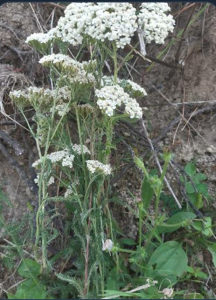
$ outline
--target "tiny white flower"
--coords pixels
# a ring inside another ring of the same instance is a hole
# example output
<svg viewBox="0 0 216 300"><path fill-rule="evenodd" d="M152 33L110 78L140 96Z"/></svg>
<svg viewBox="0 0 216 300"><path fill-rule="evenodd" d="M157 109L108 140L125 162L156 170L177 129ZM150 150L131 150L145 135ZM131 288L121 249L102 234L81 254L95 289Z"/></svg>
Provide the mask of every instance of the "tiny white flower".
<svg viewBox="0 0 216 300"><path fill-rule="evenodd" d="M54 183L54 178L55 177L51 176L48 182L48 186Z"/></svg>
<svg viewBox="0 0 216 300"><path fill-rule="evenodd" d="M162 291L162 292L164 295L164 296L169 298L172 297L174 290L171 288L164 288Z"/></svg>
<svg viewBox="0 0 216 300"><path fill-rule="evenodd" d="M111 251L113 247L114 244L111 239L107 239L104 243L104 241L102 241L102 251L107 251L105 250Z"/></svg>

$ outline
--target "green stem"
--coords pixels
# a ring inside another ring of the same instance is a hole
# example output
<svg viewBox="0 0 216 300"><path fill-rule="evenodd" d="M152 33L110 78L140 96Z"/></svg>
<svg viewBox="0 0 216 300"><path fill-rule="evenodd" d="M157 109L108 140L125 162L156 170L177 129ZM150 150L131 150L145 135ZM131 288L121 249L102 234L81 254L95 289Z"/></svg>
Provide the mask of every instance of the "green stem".
<svg viewBox="0 0 216 300"><path fill-rule="evenodd" d="M141 247L142 241L142 233L143 217L143 204L141 201L138 205L139 213L139 247Z"/></svg>

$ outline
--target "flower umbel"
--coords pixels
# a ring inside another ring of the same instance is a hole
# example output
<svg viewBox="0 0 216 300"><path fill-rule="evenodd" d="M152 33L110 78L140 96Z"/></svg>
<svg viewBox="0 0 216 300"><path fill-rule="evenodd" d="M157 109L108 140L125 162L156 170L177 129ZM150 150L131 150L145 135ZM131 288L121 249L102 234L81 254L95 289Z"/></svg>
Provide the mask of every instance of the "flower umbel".
<svg viewBox="0 0 216 300"><path fill-rule="evenodd" d="M86 161L88 170L93 174L97 171L100 171L106 175L110 175L112 170L110 165L108 164L104 164L96 160L88 160Z"/></svg>

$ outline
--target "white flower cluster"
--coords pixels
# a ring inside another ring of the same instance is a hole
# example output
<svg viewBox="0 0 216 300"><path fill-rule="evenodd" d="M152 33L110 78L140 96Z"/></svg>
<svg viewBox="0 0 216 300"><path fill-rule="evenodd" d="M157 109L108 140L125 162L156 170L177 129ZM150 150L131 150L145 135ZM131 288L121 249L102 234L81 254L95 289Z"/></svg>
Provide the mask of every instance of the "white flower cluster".
<svg viewBox="0 0 216 300"><path fill-rule="evenodd" d="M72 146L72 150L78 154L81 155L83 151L83 154L90 154L90 152L88 148L86 147L88 146L83 145L79 145L75 144Z"/></svg>
<svg viewBox="0 0 216 300"><path fill-rule="evenodd" d="M51 41L52 41L55 36L56 30L56 28L54 28L50 30L46 33L34 33L27 37L26 41L25 42L29 44L33 44L35 42L39 42L41 44L46 44Z"/></svg>
<svg viewBox="0 0 216 300"><path fill-rule="evenodd" d="M140 96L146 96L147 94L147 93L143 87L142 87L138 84L128 79L128 80L117 78L117 84L119 84L125 90L129 92L137 93L137 91ZM106 75L101 78L101 85L102 87L107 86L115 85L114 80L114 76L106 76Z"/></svg>
<svg viewBox="0 0 216 300"><path fill-rule="evenodd" d="M131 38L137 29L137 23L136 10L130 3L70 3L65 10L65 16L60 18L56 30L56 36L64 41L76 46L81 44L84 36L88 36L92 38L103 42L106 40L115 41L118 48L123 48L126 44L130 43Z"/></svg>
<svg viewBox="0 0 216 300"><path fill-rule="evenodd" d="M170 9L169 5L166 3L143 3L142 2L140 11L138 16L138 20L139 28L144 31L143 32L144 38L146 42L146 43L150 43L154 41L158 44L163 44L165 39L168 35L169 32L173 32L174 28L175 22L172 15L167 15L167 12L171 10Z"/></svg>
<svg viewBox="0 0 216 300"><path fill-rule="evenodd" d="M95 91L95 93L97 97L98 98L97 103L99 107L102 111L109 116L113 116L114 112L115 109L123 104L125 105L125 111L130 117L131 118L138 118L138 119L142 118L142 110L137 101L129 96L128 94L124 92L123 88L118 85L111 85L113 86L108 86L102 87L102 88Z"/></svg>
<svg viewBox="0 0 216 300"><path fill-rule="evenodd" d="M112 170L110 165L108 164L104 164L96 160L87 160L86 163L87 163L87 167L90 172L94 174L96 171L100 171L106 175L110 175Z"/></svg>
<svg viewBox="0 0 216 300"><path fill-rule="evenodd" d="M62 40L63 41L69 43L74 46L78 46L78 45L82 44L83 38L84 28L86 23L91 23L92 17L94 13L94 8L95 4L93 3L71 3L66 7L65 12L65 16L60 18L58 22L57 27L56 36Z"/></svg>
<svg viewBox="0 0 216 300"><path fill-rule="evenodd" d="M71 108L67 105L69 104L64 103L63 104L59 104L55 106L51 107L50 112L53 113L53 111L58 113L57 114L61 117L65 116L70 110Z"/></svg>
<svg viewBox="0 0 216 300"><path fill-rule="evenodd" d="M105 250L111 251L114 245L113 241L111 239L107 239L104 243L104 241L102 241L102 251L107 251Z"/></svg>
<svg viewBox="0 0 216 300"><path fill-rule="evenodd" d="M66 198L73 193L73 191L72 187L70 187L65 191L64 196L64 198Z"/></svg>
<svg viewBox="0 0 216 300"><path fill-rule="evenodd" d="M95 65L95 61L85 61L81 63L71 58L70 56L62 54L50 54L52 55L47 55L42 57L38 62L45 66L49 66L53 65L58 69L66 71L70 73L70 76L66 76L64 77L72 83L81 83L85 84L92 83L94 84L96 81L94 76L91 72L87 72L89 68L94 66Z"/></svg>
<svg viewBox="0 0 216 300"><path fill-rule="evenodd" d="M82 45L84 37L93 38L94 40L115 42L118 48L123 48L130 43L132 37L136 31L143 31L144 38L147 43L154 41L157 43L163 43L169 32L172 32L175 24L173 17L166 13L171 10L167 3L142 3L138 16L135 8L129 3L97 3L72 3L67 6L65 10L65 15L59 19L57 26L46 33L34 33L27 38L26 42L33 45L36 41L43 45L55 39L59 39L74 46Z"/></svg>
<svg viewBox="0 0 216 300"><path fill-rule="evenodd" d="M80 63L71 58L70 56L59 53L57 54L53 54L47 55L42 57L39 61L42 65L47 66L53 65L57 67L59 66L66 69L70 68L71 69L75 72L80 68Z"/></svg>
<svg viewBox="0 0 216 300"><path fill-rule="evenodd" d="M74 155L67 153L63 159L62 161L62 165L63 167L67 167L71 168L73 167Z"/></svg>
<svg viewBox="0 0 216 300"><path fill-rule="evenodd" d="M21 100L25 99L30 101L32 97L37 97L44 98L43 100L48 103L49 103L51 99L55 98L58 101L71 99L70 98L71 93L67 86L59 88L53 90L35 87L34 86L30 86L32 87L29 87L25 90L17 90L11 91L9 95L14 100Z"/></svg>
<svg viewBox="0 0 216 300"><path fill-rule="evenodd" d="M52 162L54 164L58 162L61 162L62 164L62 166L66 166L70 168L72 168L73 167L74 155L70 154L68 150L61 150L59 151L53 152L47 155L46 158ZM45 158L42 158L42 160L40 159L36 161L32 164L32 167L36 168L43 162L41 161Z"/></svg>
<svg viewBox="0 0 216 300"><path fill-rule="evenodd" d="M66 149L54 152L47 154L46 158L49 160L54 164L58 162L62 162L62 166L67 166L71 168L73 167L74 155L72 154L70 154L69 150ZM72 150L79 155L81 155L82 154L81 145L74 144L72 147ZM41 161L41 159L36 160L32 165L32 167L37 168L41 163L44 158L43 156ZM84 145L83 146L83 154L87 154L86 153L90 154L90 152L88 148Z"/></svg>
<svg viewBox="0 0 216 300"><path fill-rule="evenodd" d="M98 3L95 6L95 11L91 23L87 23L85 29L85 33L94 39L99 40L103 42L106 40L111 41L115 41L117 48L123 48L130 43L132 37L137 29L137 23L136 10L131 4L127 3L112 3L106 2L108 3Z"/></svg>
<svg viewBox="0 0 216 300"><path fill-rule="evenodd" d="M147 93L143 87L142 87L138 84L130 80L125 80L126 84L129 85L131 90L135 92L139 92L142 96L147 96Z"/></svg>

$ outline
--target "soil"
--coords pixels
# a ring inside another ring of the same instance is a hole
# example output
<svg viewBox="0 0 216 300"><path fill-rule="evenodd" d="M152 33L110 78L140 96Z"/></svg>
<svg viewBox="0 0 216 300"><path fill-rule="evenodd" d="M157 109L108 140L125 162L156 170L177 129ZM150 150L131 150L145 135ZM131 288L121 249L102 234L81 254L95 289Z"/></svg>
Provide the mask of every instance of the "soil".
<svg viewBox="0 0 216 300"><path fill-rule="evenodd" d="M133 59L133 68L131 72L133 79L145 87L149 95L140 103L147 108L145 114L151 134L153 140L160 136L172 120L177 120L174 126L160 139L158 145L162 148L169 148L175 155L175 160L183 166L190 160L196 160L198 169L207 175L210 194L214 197L216 193L216 80L216 65L215 61L216 41L216 7L210 4L203 14L186 30L181 38L177 38L161 62L155 62L153 67L149 69L150 64L138 56ZM31 182L32 174L31 164L37 156L33 141L28 132L10 119L23 122L19 113L10 101L8 94L11 89L21 88L29 84L40 86L46 83L46 75L41 67L37 62L39 57L25 42L26 38L32 33L50 29L51 24L57 21L63 10L52 3L6 3L0 6L0 130L6 133L22 150L19 154L13 146L0 136L0 142L8 153L8 157L4 155L0 147L0 188L7 196L12 204L11 209L3 208L3 214L6 222L17 221L21 219L28 210L28 201L34 206L35 196L32 186L28 181L24 180L23 171ZM180 30L185 28L191 15L195 15L205 4L197 3L186 9L186 3L171 3L172 11L176 18L176 26L174 34L176 37ZM140 174L134 169L130 168L115 185L118 190L128 185L132 190L139 202L139 190ZM123 127L121 132L125 135L127 141L141 154L149 149L139 136L133 141L133 133L125 131ZM134 236L137 230L133 223L135 219L127 217L127 223L121 223L128 236ZM147 54L151 57L155 58L165 46L147 45ZM133 205L134 201L126 191L122 191L122 198L126 199L129 206ZM136 130L143 135L138 124ZM14 160L18 163L18 168L14 167ZM125 149L125 145L120 145L121 151ZM179 114L185 116L178 121ZM0 278L4 281L4 276L0 274ZM194 116L201 109L205 110ZM0 238L3 233L0 229ZM12 161L7 158L12 156ZM164 66L164 62L170 66Z"/></svg>

